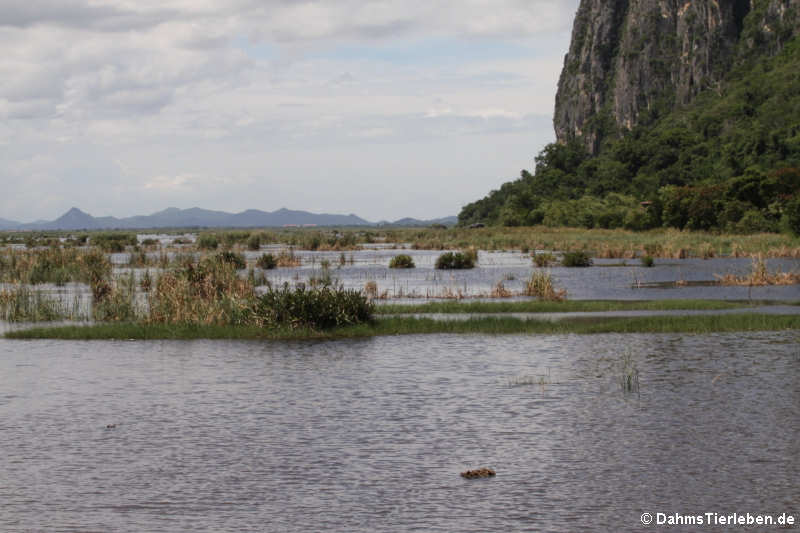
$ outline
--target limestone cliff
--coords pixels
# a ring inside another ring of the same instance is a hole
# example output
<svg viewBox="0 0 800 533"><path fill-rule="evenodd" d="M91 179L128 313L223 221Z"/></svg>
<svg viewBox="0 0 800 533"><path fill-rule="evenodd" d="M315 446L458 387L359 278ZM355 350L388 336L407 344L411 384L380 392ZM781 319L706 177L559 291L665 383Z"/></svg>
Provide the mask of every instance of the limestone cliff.
<svg viewBox="0 0 800 533"><path fill-rule="evenodd" d="M730 67L755 55L779 52L784 43L800 31L800 0L582 0L575 19L571 42L559 83L554 120L554 125L558 141L563 142L572 137L581 137L590 152L596 153L604 137L621 133L691 100L704 89L720 90Z"/></svg>

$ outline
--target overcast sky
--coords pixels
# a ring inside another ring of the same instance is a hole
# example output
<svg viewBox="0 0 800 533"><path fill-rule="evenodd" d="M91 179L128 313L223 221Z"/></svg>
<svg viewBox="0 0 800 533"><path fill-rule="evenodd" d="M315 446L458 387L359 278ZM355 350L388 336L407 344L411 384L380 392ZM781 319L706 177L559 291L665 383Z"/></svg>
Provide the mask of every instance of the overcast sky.
<svg viewBox="0 0 800 533"><path fill-rule="evenodd" d="M24 222L55 218L74 205L96 216L148 214L172 206L239 211L250 208L271 211L282 207L332 213L353 213L373 221L410 216L424 219L457 214L462 206L531 167L536 152L553 139L552 119L555 91L578 0L322 0L0 0L0 217Z"/></svg>

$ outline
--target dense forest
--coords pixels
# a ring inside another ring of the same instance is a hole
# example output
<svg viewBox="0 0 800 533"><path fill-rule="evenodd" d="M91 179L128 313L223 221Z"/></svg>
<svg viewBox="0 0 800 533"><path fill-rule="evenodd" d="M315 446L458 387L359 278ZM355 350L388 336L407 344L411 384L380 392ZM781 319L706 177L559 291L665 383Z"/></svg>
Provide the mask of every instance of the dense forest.
<svg viewBox="0 0 800 533"><path fill-rule="evenodd" d="M800 234L800 40L795 36L775 55L743 54L718 87L705 90L687 106L676 106L665 100L663 106L655 106L633 130L606 135L595 156L588 154L580 137L549 145L535 158L535 171L522 170L520 177L463 208L458 218L461 226L477 222L508 226L531 225L642 229L667 227L735 232L790 231ZM601 113L591 119L597 124L614 128L613 120Z"/></svg>

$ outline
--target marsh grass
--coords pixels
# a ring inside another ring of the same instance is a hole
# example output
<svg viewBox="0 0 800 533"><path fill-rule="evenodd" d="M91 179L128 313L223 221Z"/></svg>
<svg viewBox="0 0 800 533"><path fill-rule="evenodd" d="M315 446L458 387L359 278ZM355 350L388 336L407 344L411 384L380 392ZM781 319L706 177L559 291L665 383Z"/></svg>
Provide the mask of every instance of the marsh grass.
<svg viewBox="0 0 800 533"><path fill-rule="evenodd" d="M533 262L536 266L541 268L550 266L556 262L556 257L552 253L546 252L534 254L532 258Z"/></svg>
<svg viewBox="0 0 800 533"><path fill-rule="evenodd" d="M771 272L768 270L766 261L762 253L752 257L752 261L750 272L744 276L737 276L733 274L717 275L720 284L728 286L755 286L778 285L789 285L800 284L800 272L782 272L784 271Z"/></svg>
<svg viewBox="0 0 800 533"><path fill-rule="evenodd" d="M618 365L619 379L619 383L623 392L626 393L639 393L640 388L639 377L639 372L632 355L629 351L622 354L622 355Z"/></svg>
<svg viewBox="0 0 800 533"><path fill-rule="evenodd" d="M577 251L565 252L562 257L561 261L561 265L565 267L590 267L594 263L588 253L582 250Z"/></svg>
<svg viewBox="0 0 800 533"><path fill-rule="evenodd" d="M406 254L400 254L395 256L391 259L389 264L389 268L398 269L408 269L415 268L415 264L411 256Z"/></svg>
<svg viewBox="0 0 800 533"><path fill-rule="evenodd" d="M73 248L63 248L56 247L36 250L10 250L0 255L0 281L14 283L34 284L51 283L62 285L68 282L78 282L91 283L99 278L106 278L111 274L112 266L105 254L96 248L85 250Z"/></svg>
<svg viewBox="0 0 800 533"><path fill-rule="evenodd" d="M90 340L95 339L261 339L268 340L353 338L392 335L445 334L591 334L614 333L671 333L704 334L716 332L800 330L800 315L730 314L730 315L670 316L623 318L576 319L556 321L523 320L512 318L479 318L462 321L442 321L424 318L402 317L385 318L361 324L321 330L307 327L276 327L185 324L154 324L130 323L24 329L5 333L6 338L23 339L49 338Z"/></svg>
<svg viewBox="0 0 800 533"><path fill-rule="evenodd" d="M441 270L470 269L474 268L477 257L477 251L471 250L472 251L454 252L446 252L438 257L435 264L435 268Z"/></svg>
<svg viewBox="0 0 800 533"><path fill-rule="evenodd" d="M77 299L74 299L72 305L66 305L59 299L48 296L39 291L31 289L25 286L17 286L13 288L0 290L0 319L11 322L20 322L25 321L32 322L62 320L66 319L77 320L85 318Z"/></svg>
<svg viewBox="0 0 800 533"><path fill-rule="evenodd" d="M267 254L265 253L260 256L257 261L256 265L260 268L265 270L269 270L277 268L277 262L273 254Z"/></svg>
<svg viewBox="0 0 800 533"><path fill-rule="evenodd" d="M566 299L567 293L565 289L555 290L550 273L542 270L538 270L533 272L525 287L525 296L532 296L545 301L561 301Z"/></svg>
<svg viewBox="0 0 800 533"><path fill-rule="evenodd" d="M281 251L275 259L276 265L278 267L297 267L302 265L302 261L299 257L295 255L293 249L289 249L288 251Z"/></svg>
<svg viewBox="0 0 800 533"><path fill-rule="evenodd" d="M383 304L376 307L376 314L411 314L430 313L434 314L507 313L539 313L629 311L700 310L711 311L743 308L761 304L772 305L776 302L741 302L726 300L677 300L644 300L640 301L622 300L618 301L606 300L579 300L545 301L536 300L505 302L462 302L448 301L419 304Z"/></svg>
<svg viewBox="0 0 800 533"><path fill-rule="evenodd" d="M396 229L391 232L391 242L413 242L418 249L442 250L446 248L455 249L473 246L483 250L518 249L525 247L531 249L568 251L587 250L595 257L632 259L639 254L647 254L657 258L681 259L691 257L702 257L712 250L716 256L763 253L768 257L783 257L800 258L800 236L770 233L756 234L720 234L698 231L683 231L672 229L658 229L640 232L618 229L614 230L571 228L534 227L490 227L478 229L452 228L445 230L423 229Z"/></svg>

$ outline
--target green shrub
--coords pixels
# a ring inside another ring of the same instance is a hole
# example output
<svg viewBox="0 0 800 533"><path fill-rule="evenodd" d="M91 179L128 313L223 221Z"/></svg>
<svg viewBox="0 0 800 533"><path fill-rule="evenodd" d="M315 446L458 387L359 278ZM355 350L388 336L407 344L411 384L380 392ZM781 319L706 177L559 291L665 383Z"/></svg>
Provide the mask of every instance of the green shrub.
<svg viewBox="0 0 800 533"><path fill-rule="evenodd" d="M220 253L215 256L218 261L232 265L236 270L241 270L246 268L246 262L245 258L241 253L237 253L229 251L225 251Z"/></svg>
<svg viewBox="0 0 800 533"><path fill-rule="evenodd" d="M256 251L260 249L261 244L261 240L260 236L256 234L249 237L247 244L248 249L252 251Z"/></svg>
<svg viewBox="0 0 800 533"><path fill-rule="evenodd" d="M145 246L150 246L160 244L160 243L161 242L156 239L150 238L146 238L140 243Z"/></svg>
<svg viewBox="0 0 800 533"><path fill-rule="evenodd" d="M310 327L316 329L326 329L334 327L367 322L371 320L374 310L374 306L361 291L349 290L339 287L324 286L315 288L307 288L303 285L291 290L287 283L282 288L276 289L271 288L257 299L253 313L267 325L296 327Z"/></svg>
<svg viewBox="0 0 800 533"><path fill-rule="evenodd" d="M641 263L643 267L649 268L654 266L654 261L653 257L649 255L645 255L640 258Z"/></svg>
<svg viewBox="0 0 800 533"><path fill-rule="evenodd" d="M128 244L132 246L138 244L138 240L135 234L121 233L99 233L91 237L92 242L101 249L106 252L116 253L123 252Z"/></svg>
<svg viewBox="0 0 800 533"><path fill-rule="evenodd" d="M533 260L534 264L538 267L546 267L555 262L555 256L551 253L541 253L533 255Z"/></svg>
<svg viewBox="0 0 800 533"><path fill-rule="evenodd" d="M413 260L410 255L405 254L401 254L392 258L389 264L389 268L398 268L403 269L416 268Z"/></svg>
<svg viewBox="0 0 800 533"><path fill-rule="evenodd" d="M276 269L277 263L275 257L271 254L262 254L257 261L256 264L259 268L266 270Z"/></svg>
<svg viewBox="0 0 800 533"><path fill-rule="evenodd" d="M561 264L565 267L587 267L592 266L593 262L586 252L582 251L576 251L572 252L567 252L563 255Z"/></svg>
<svg viewBox="0 0 800 533"><path fill-rule="evenodd" d="M469 269L474 268L475 262L471 254L462 252L447 252L438 257L435 266L436 269Z"/></svg>
<svg viewBox="0 0 800 533"><path fill-rule="evenodd" d="M795 235L800 236L800 194L796 194L787 204L785 210L785 214L786 224L789 230Z"/></svg>
<svg viewBox="0 0 800 533"><path fill-rule="evenodd" d="M203 234L198 238L197 243L197 247L201 249L214 250L218 249L219 243L215 234Z"/></svg>

